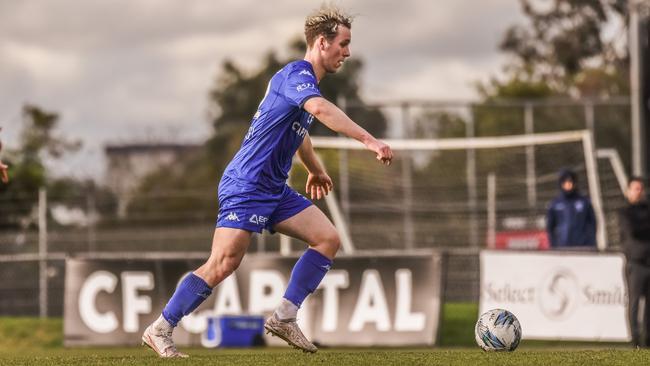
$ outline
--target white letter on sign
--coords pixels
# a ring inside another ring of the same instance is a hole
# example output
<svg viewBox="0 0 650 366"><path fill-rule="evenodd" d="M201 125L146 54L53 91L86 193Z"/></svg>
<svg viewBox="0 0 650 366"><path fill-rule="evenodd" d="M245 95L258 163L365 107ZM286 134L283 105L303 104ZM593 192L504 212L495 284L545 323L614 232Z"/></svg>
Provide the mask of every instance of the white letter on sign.
<svg viewBox="0 0 650 366"><path fill-rule="evenodd" d="M320 285L323 290L323 305L322 326L322 330L326 332L332 332L337 329L338 321L338 309L339 305L338 290L340 288L347 288L349 285L348 272L343 270L331 270L326 275Z"/></svg>
<svg viewBox="0 0 650 366"><path fill-rule="evenodd" d="M378 331L390 331L390 321L387 303L380 276L378 270L364 270L362 281L360 287L360 292L348 329L355 332L361 331L366 323L370 322L374 322Z"/></svg>
<svg viewBox="0 0 650 366"><path fill-rule="evenodd" d="M396 271L396 285L397 289L396 308L396 315L394 329L397 331L420 331L424 329L425 325L425 317L423 313L419 312L411 313L412 287L412 272L408 269L400 269Z"/></svg>
<svg viewBox="0 0 650 366"><path fill-rule="evenodd" d="M103 291L110 293L114 291L117 283L117 279L115 275L106 271L96 271L89 276L83 284L79 294L78 302L80 315L82 320L88 328L97 333L108 333L114 331L118 326L118 322L114 313L109 311L103 314L98 312L95 306L96 299L98 292Z"/></svg>
<svg viewBox="0 0 650 366"><path fill-rule="evenodd" d="M151 311L151 298L147 296L138 296L138 290L152 290L154 287L153 274L150 272L144 272L126 271L121 274L122 286L123 314L124 314L123 325L124 332L138 332L140 329L138 319L139 314L149 314Z"/></svg>
<svg viewBox="0 0 650 366"><path fill-rule="evenodd" d="M285 285L284 278L278 271L272 270L252 270L250 274L249 307L249 312L253 314L261 314L267 311L274 310L279 304L282 298ZM267 289L269 290L267 294Z"/></svg>

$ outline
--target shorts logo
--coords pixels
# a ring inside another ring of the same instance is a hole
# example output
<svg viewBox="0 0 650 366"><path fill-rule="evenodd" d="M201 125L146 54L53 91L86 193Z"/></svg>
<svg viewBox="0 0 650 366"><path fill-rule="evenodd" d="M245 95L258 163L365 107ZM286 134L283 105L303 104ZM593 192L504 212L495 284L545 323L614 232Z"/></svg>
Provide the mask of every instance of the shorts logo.
<svg viewBox="0 0 650 366"><path fill-rule="evenodd" d="M240 221L236 213L232 212L231 213L230 212L226 218L226 220L233 221Z"/></svg>
<svg viewBox="0 0 650 366"><path fill-rule="evenodd" d="M254 214L250 217L249 222L253 223L257 225L263 225L267 223L269 218L261 215L258 215Z"/></svg>

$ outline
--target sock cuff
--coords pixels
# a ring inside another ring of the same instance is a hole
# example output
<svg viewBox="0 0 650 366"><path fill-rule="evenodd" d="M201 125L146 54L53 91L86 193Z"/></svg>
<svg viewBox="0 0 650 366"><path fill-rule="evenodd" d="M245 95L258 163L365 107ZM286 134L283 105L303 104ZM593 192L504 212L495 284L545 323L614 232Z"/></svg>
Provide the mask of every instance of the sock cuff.
<svg viewBox="0 0 650 366"><path fill-rule="evenodd" d="M169 323L172 328L175 328L177 325L180 319L176 319L167 309L167 307L165 307L162 312L161 314L163 318L164 319Z"/></svg>
<svg viewBox="0 0 650 366"><path fill-rule="evenodd" d="M325 266L330 266L334 262L333 261L317 251L311 248L309 248L303 253L302 257L306 260L315 265L321 267L327 265Z"/></svg>
<svg viewBox="0 0 650 366"><path fill-rule="evenodd" d="M210 288L206 282L201 278L193 273L190 273L183 282L184 282L187 290L193 293L198 294L209 296L212 292L212 288Z"/></svg>

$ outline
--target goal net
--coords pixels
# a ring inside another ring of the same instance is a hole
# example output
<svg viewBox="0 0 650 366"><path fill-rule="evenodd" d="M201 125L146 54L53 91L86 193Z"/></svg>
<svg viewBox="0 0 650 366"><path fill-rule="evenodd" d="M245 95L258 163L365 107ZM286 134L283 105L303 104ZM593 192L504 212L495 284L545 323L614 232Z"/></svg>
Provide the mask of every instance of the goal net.
<svg viewBox="0 0 650 366"><path fill-rule="evenodd" d="M395 159L389 167L379 164L372 153L366 150L362 144L351 139L332 137L312 137L313 144L334 182L336 198L328 205L318 203L350 237L349 250L408 249L452 247L485 248L494 231L515 230L544 230L544 217L549 201L559 193L557 174L562 167L577 171L579 190L591 197L598 221L598 245L602 250L606 245L606 235L596 159L591 134L586 130L528 135L493 137L439 139L407 139L385 140L395 152ZM291 182L296 188L304 187L305 174L292 174Z"/></svg>

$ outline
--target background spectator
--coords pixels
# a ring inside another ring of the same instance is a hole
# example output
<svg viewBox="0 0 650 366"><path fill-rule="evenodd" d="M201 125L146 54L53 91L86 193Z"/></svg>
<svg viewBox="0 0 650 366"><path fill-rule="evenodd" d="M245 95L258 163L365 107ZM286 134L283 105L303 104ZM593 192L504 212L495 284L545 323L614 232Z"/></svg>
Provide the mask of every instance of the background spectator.
<svg viewBox="0 0 650 366"><path fill-rule="evenodd" d="M644 180L639 177L633 177L628 184L626 195L627 205L619 210L619 221L622 246L627 260L626 269L626 276L629 296L628 317L633 344L637 347L641 346L646 347L650 346L650 305L648 301L650 297L650 209L645 197ZM639 301L643 296L645 300L645 307L642 332L640 331L638 322L639 308ZM643 334L645 339L641 340Z"/></svg>
<svg viewBox="0 0 650 366"><path fill-rule="evenodd" d="M584 248L595 249L596 243L596 223L595 216L591 202L589 198L580 194L577 187L577 177L574 171L564 169L559 174L559 178L560 194L550 203L547 214L547 231L551 248L555 249L572 248L570 249Z"/></svg>

